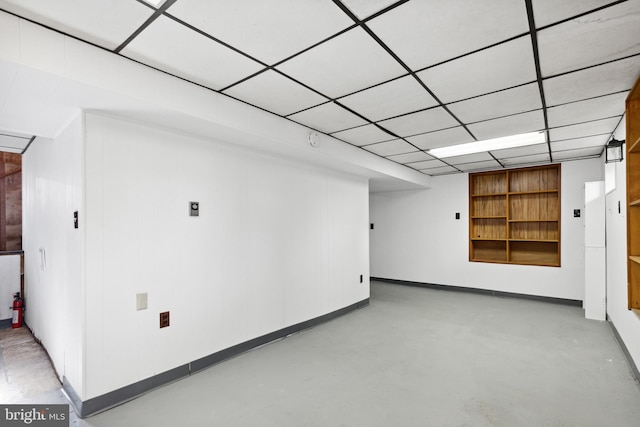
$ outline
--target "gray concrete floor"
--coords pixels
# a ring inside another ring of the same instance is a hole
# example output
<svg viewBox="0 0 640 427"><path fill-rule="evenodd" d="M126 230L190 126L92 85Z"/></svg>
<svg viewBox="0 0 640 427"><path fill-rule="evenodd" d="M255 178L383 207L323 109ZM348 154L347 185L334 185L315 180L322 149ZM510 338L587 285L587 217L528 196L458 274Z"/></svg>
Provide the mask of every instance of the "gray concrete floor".
<svg viewBox="0 0 640 427"><path fill-rule="evenodd" d="M640 390L608 325L604 323L585 319L583 309L533 301L415 288L372 282L370 306L324 324L244 354L192 376L156 390L130 402L84 420L72 416L71 425L86 426L419 426L640 426ZM57 389L35 398L30 403L60 403L64 397Z"/></svg>

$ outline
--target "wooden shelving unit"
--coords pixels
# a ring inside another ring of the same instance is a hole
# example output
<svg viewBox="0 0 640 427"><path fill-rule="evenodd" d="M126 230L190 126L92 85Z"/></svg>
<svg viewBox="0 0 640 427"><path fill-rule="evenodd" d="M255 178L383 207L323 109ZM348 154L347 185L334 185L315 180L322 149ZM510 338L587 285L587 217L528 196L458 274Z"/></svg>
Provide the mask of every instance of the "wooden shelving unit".
<svg viewBox="0 0 640 427"><path fill-rule="evenodd" d="M470 237L469 250L469 261L556 266L560 266L560 165L549 165L538 167L469 174Z"/></svg>
<svg viewBox="0 0 640 427"><path fill-rule="evenodd" d="M627 235L628 271L628 309L640 309L640 79L637 80L626 100L626 168L627 190Z"/></svg>

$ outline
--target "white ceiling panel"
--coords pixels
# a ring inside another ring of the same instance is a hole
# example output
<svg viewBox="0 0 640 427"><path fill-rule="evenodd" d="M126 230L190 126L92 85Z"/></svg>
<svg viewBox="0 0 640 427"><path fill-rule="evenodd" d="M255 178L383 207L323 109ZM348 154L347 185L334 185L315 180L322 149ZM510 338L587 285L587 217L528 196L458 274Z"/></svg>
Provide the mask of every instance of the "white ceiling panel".
<svg viewBox="0 0 640 427"><path fill-rule="evenodd" d="M474 141L473 137L461 126L451 128L434 132L425 133L407 138L408 141L422 149L426 149L460 144Z"/></svg>
<svg viewBox="0 0 640 427"><path fill-rule="evenodd" d="M516 157L501 159L501 162L506 166L528 165L549 162L550 160L548 153L546 154L531 155L520 157Z"/></svg>
<svg viewBox="0 0 640 427"><path fill-rule="evenodd" d="M601 135L583 138L571 139L553 142L551 143L551 147L553 152L560 151L580 149L585 148L600 147L601 150L607 143L610 137L608 134L606 135Z"/></svg>
<svg viewBox="0 0 640 427"><path fill-rule="evenodd" d="M640 53L640 2L635 0L622 3L582 17L543 30L538 32L539 52L542 74L545 77L597 64L635 54Z"/></svg>
<svg viewBox="0 0 640 427"><path fill-rule="evenodd" d="M375 87L342 98L338 101L355 110L372 121L376 121L435 106L437 103L434 99L420 84L414 77L409 75Z"/></svg>
<svg viewBox="0 0 640 427"><path fill-rule="evenodd" d="M533 0L533 9L536 26L539 28L589 11L611 2L611 0L564 0L560 1L556 0Z"/></svg>
<svg viewBox="0 0 640 427"><path fill-rule="evenodd" d="M560 151L554 151L552 154L554 161L568 160L573 159L578 159L588 157L596 157L600 156L603 152L603 147L592 147L590 148L578 149L574 150Z"/></svg>
<svg viewBox="0 0 640 427"><path fill-rule="evenodd" d="M47 1L1 0L0 8L45 25L67 34L111 50L119 46L153 14L154 10L136 1L66 0Z"/></svg>
<svg viewBox="0 0 640 427"><path fill-rule="evenodd" d="M433 169L434 168L444 167L447 166L445 163L437 159L433 159L431 160L422 161L418 162L414 162L406 164L406 166L408 166L412 168L417 170L421 170L429 168Z"/></svg>
<svg viewBox="0 0 640 427"><path fill-rule="evenodd" d="M402 137L443 129L456 126L458 123L451 115L442 108L439 107L379 122L380 125Z"/></svg>
<svg viewBox="0 0 640 427"><path fill-rule="evenodd" d="M468 125L469 130L480 140L490 139L500 137L521 134L545 129L544 118L542 110L537 110L529 112L480 122Z"/></svg>
<svg viewBox="0 0 640 427"><path fill-rule="evenodd" d="M417 74L422 80L442 102L447 103L503 89L536 80L536 74L532 46L531 37L527 35L507 43L502 44L423 71Z"/></svg>
<svg viewBox="0 0 640 427"><path fill-rule="evenodd" d="M481 121L524 112L531 110L539 109L542 107L538 85L534 83L507 90L502 91L456 103L449 104L448 107L459 119L466 123Z"/></svg>
<svg viewBox="0 0 640 427"><path fill-rule="evenodd" d="M303 124L325 133L331 133L367 124L364 120L332 102L324 104L292 115L288 117L296 122Z"/></svg>
<svg viewBox="0 0 640 427"><path fill-rule="evenodd" d="M364 19L397 2L397 0L342 0L342 3L353 13L360 19Z"/></svg>
<svg viewBox="0 0 640 427"><path fill-rule="evenodd" d="M415 70L438 63L524 33L529 30L527 16L524 1L496 0L488 2L480 2L473 0L451 0L449 1L411 1L371 20L368 24L395 53L408 65Z"/></svg>
<svg viewBox="0 0 640 427"><path fill-rule="evenodd" d="M310 90L288 78L272 70L268 70L226 90L224 92L239 99L281 115L286 115L291 114L312 106L320 104L327 101L326 98Z"/></svg>
<svg viewBox="0 0 640 427"><path fill-rule="evenodd" d="M161 16L148 27L122 51L123 55L213 89L219 90L226 86L260 70L262 66L256 62L245 57L224 46L165 17Z"/></svg>
<svg viewBox="0 0 640 427"><path fill-rule="evenodd" d="M556 107L548 108L548 122L550 127L555 127L596 120L616 116L623 116L625 109L625 101L627 94L626 92L576 102L562 105Z"/></svg>
<svg viewBox="0 0 640 427"><path fill-rule="evenodd" d="M561 140L607 134L611 134L620 122L620 118L611 118L607 119L573 125L554 128L549 130L550 138L551 142Z"/></svg>
<svg viewBox="0 0 640 427"><path fill-rule="evenodd" d="M446 158L445 160L448 164L455 165L467 163L481 162L486 161L494 160L489 153L485 152L480 152L482 153L477 153Z"/></svg>
<svg viewBox="0 0 640 427"><path fill-rule="evenodd" d="M627 90L628 91L633 85L637 76L640 75L640 55L617 61L575 72L543 80L546 102L548 106L552 106L565 103Z"/></svg>
<svg viewBox="0 0 640 427"><path fill-rule="evenodd" d="M428 155L422 151L416 151L414 152L390 156L387 156L388 159L396 162L404 164L409 163L423 162L424 161L433 160L433 157Z"/></svg>
<svg viewBox="0 0 640 427"><path fill-rule="evenodd" d="M519 147L507 149L491 151L494 156L500 160L508 158L528 156L529 155L544 154L549 152L548 143L543 143L530 146Z"/></svg>
<svg viewBox="0 0 640 427"><path fill-rule="evenodd" d="M279 70L331 97L336 98L399 76L406 73L405 69L395 60L361 28L355 28L315 48L305 52L278 66Z"/></svg>
<svg viewBox="0 0 640 427"><path fill-rule="evenodd" d="M454 165L459 169L464 172L476 171L487 170L501 169L502 167L498 162L492 159L493 160L478 162L459 164Z"/></svg>
<svg viewBox="0 0 640 427"><path fill-rule="evenodd" d="M353 24L352 20L331 2L317 1L275 0L243 1L179 0L169 8L168 12L180 19L265 63L272 65L329 37Z"/></svg>
<svg viewBox="0 0 640 427"><path fill-rule="evenodd" d="M431 168L425 169L421 169L420 171L428 175L432 175L432 176L456 173L459 171L455 168L450 166L444 166L442 167Z"/></svg>
<svg viewBox="0 0 640 427"><path fill-rule="evenodd" d="M339 132L333 133L332 136L359 146L381 142L390 140L395 138L374 125L366 125Z"/></svg>
<svg viewBox="0 0 640 427"><path fill-rule="evenodd" d="M17 136L13 133L0 130L0 151L21 152L28 144L31 139L31 136Z"/></svg>
<svg viewBox="0 0 640 427"><path fill-rule="evenodd" d="M362 147L368 151L369 151L382 156L389 156L393 155L409 153L415 151L415 147L405 141L400 139L395 140L389 141L366 146Z"/></svg>

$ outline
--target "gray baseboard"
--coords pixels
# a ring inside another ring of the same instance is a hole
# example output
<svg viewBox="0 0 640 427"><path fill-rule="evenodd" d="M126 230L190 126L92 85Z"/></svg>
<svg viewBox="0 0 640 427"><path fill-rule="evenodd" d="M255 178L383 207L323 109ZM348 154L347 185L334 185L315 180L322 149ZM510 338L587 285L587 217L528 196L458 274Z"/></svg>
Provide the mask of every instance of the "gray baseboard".
<svg viewBox="0 0 640 427"><path fill-rule="evenodd" d="M170 370L102 395L83 401L80 398L66 378L63 378L63 387L77 415L81 418L86 418L134 399L154 389L190 375L265 344L288 336L292 334L315 326L369 305L369 298L363 300L338 310L273 332L242 343L193 361Z"/></svg>
<svg viewBox="0 0 640 427"><path fill-rule="evenodd" d="M0 329L4 329L11 328L12 324L12 318L7 318L9 319L4 319L0 320Z"/></svg>
<svg viewBox="0 0 640 427"><path fill-rule="evenodd" d="M640 372L631 355L627 347L614 324L607 315L607 322L612 330L613 334L621 348L626 359L630 369L635 378L637 383L640 385Z"/></svg>
<svg viewBox="0 0 640 427"><path fill-rule="evenodd" d="M532 295L482 289L466 287L462 287L428 283L408 281L387 278L371 277L370 280L408 286L457 292L469 293L493 296L509 298L515 298L531 300L551 303L578 307L582 307L582 301L569 299L550 297Z"/></svg>

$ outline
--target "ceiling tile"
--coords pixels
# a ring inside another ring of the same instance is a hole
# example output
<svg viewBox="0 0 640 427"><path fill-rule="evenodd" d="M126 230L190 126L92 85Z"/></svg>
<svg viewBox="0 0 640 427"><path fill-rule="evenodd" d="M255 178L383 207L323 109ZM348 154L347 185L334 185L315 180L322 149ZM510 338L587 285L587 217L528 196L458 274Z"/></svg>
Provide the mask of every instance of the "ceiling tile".
<svg viewBox="0 0 640 427"><path fill-rule="evenodd" d="M299 55L276 67L281 71L331 97L336 98L399 76L406 73L405 69L395 60L361 28L355 28Z"/></svg>
<svg viewBox="0 0 640 427"><path fill-rule="evenodd" d="M480 152L482 153L477 153L446 158L445 160L448 164L455 165L466 163L480 162L494 160L487 152Z"/></svg>
<svg viewBox="0 0 640 427"><path fill-rule="evenodd" d="M422 170L430 168L432 169L435 168L443 167L447 166L445 163L437 159L434 159L430 160L422 161L418 162L414 162L406 164L406 166L410 167L417 170Z"/></svg>
<svg viewBox="0 0 640 427"><path fill-rule="evenodd" d="M262 68L258 63L247 58L216 42L161 15L123 50L122 54L126 56L183 78L216 90L222 89L228 85L258 71Z"/></svg>
<svg viewBox="0 0 640 427"><path fill-rule="evenodd" d="M169 13L201 30L267 64L272 65L323 40L353 24L352 20L331 2L315 1L275 0L243 1L179 0L168 9Z"/></svg>
<svg viewBox="0 0 640 427"><path fill-rule="evenodd" d="M331 102L294 114L288 117L294 121L325 133L331 133L354 127L364 125L366 122L357 116L332 102Z"/></svg>
<svg viewBox="0 0 640 427"><path fill-rule="evenodd" d="M525 3L508 0L496 0L488 2L480 2L472 0L453 0L451 1L411 1L369 21L368 25L409 67L415 70L438 63L521 34L529 31Z"/></svg>
<svg viewBox="0 0 640 427"><path fill-rule="evenodd" d="M492 159L488 161L475 162L471 163L457 164L454 166L464 172L476 171L485 170L490 170L501 169L502 167L498 162Z"/></svg>
<svg viewBox="0 0 640 427"><path fill-rule="evenodd" d="M397 2L397 0L342 0L343 4L360 19L364 19Z"/></svg>
<svg viewBox="0 0 640 427"><path fill-rule="evenodd" d="M572 150L577 149L597 147L601 149L606 145L610 137L607 133L606 135L601 135L583 138L579 138L559 141L551 143L551 147L553 152L559 151Z"/></svg>
<svg viewBox="0 0 640 427"><path fill-rule="evenodd" d="M380 125L402 137L443 129L456 126L458 123L454 118L441 107L438 107L427 110L379 122Z"/></svg>
<svg viewBox="0 0 640 427"><path fill-rule="evenodd" d="M424 161L433 160L433 157L427 154L422 151L417 151L409 153L390 156L387 156L388 159L396 162L404 164L409 163L423 162Z"/></svg>
<svg viewBox="0 0 640 427"><path fill-rule="evenodd" d="M408 141L422 149L434 148L465 143L474 141L473 137L461 126L451 128L434 132L425 133L407 138Z"/></svg>
<svg viewBox="0 0 640 427"><path fill-rule="evenodd" d="M561 151L554 151L552 154L554 161L561 161L565 160L578 159L588 157L596 157L600 156L603 152L603 147L590 147L592 148L587 148L571 150Z"/></svg>
<svg viewBox="0 0 640 427"><path fill-rule="evenodd" d="M536 26L538 28L584 13L611 2L611 0L565 0L561 1L555 0L533 0L533 9Z"/></svg>
<svg viewBox="0 0 640 427"><path fill-rule="evenodd" d="M545 129L544 118L542 110L537 110L529 112L480 122L468 125L468 129L480 140L490 139L500 137L521 134Z"/></svg>
<svg viewBox="0 0 640 427"><path fill-rule="evenodd" d="M428 175L430 175L434 176L454 173L458 173L460 171L459 170L453 167L449 166L443 166L445 167L440 167L424 169L420 170L422 172Z"/></svg>
<svg viewBox="0 0 640 427"><path fill-rule="evenodd" d="M544 154L549 152L548 143L543 143L530 146L519 147L500 150L490 151L494 156L500 160L515 157L520 157L539 154Z"/></svg>
<svg viewBox="0 0 640 427"><path fill-rule="evenodd" d="M640 55L583 70L543 80L546 103L551 106L598 96L609 94L630 89L633 85L640 69Z"/></svg>
<svg viewBox="0 0 640 427"><path fill-rule="evenodd" d="M368 151L369 151L382 156L389 156L399 154L403 154L415 151L415 147L405 141L400 139L395 140L389 141L366 146L362 147Z"/></svg>
<svg viewBox="0 0 640 427"><path fill-rule="evenodd" d="M629 1L602 10L537 32L538 39L540 62L543 77L547 77L557 74L597 64L635 54L640 53L640 1Z"/></svg>
<svg viewBox="0 0 640 427"><path fill-rule="evenodd" d="M413 76L406 76L387 83L356 93L340 99L339 102L355 110L372 121L376 121L431 107L438 104L434 99L420 84Z"/></svg>
<svg viewBox="0 0 640 427"><path fill-rule="evenodd" d="M153 14L154 10L136 1L88 1L66 0L44 1L3 0L1 8L33 21L41 23L49 27L110 50L114 49L122 43L133 33Z"/></svg>
<svg viewBox="0 0 640 427"><path fill-rule="evenodd" d="M506 43L502 44L420 72L418 76L433 92L444 103L452 102L533 81L537 79L533 55L531 39L528 35Z"/></svg>
<svg viewBox="0 0 640 427"><path fill-rule="evenodd" d="M531 110L539 109L542 107L538 85L534 83L503 91L447 105L452 112L456 116L465 123L470 123L520 113Z"/></svg>
<svg viewBox="0 0 640 427"><path fill-rule="evenodd" d="M555 128L549 130L551 142L556 141L605 134L611 134L620 122L620 118L610 118L608 119L600 120L574 125Z"/></svg>
<svg viewBox="0 0 640 427"><path fill-rule="evenodd" d="M625 111L625 101L627 94L626 92L591 99L562 105L556 107L548 108L548 122L550 127L555 127L585 122L616 116L622 116Z"/></svg>
<svg viewBox="0 0 640 427"><path fill-rule="evenodd" d="M545 154L529 155L521 157L515 157L504 159L500 159L504 166L528 165L535 164L551 162L548 153Z"/></svg>
<svg viewBox="0 0 640 427"><path fill-rule="evenodd" d="M31 139L31 136L17 136L13 133L0 130L0 151L5 151L12 150L11 153L16 151L21 152L29 143Z"/></svg>
<svg viewBox="0 0 640 427"><path fill-rule="evenodd" d="M333 133L332 136L358 146L367 145L390 140L395 138L374 125L366 125L339 132Z"/></svg>
<svg viewBox="0 0 640 427"><path fill-rule="evenodd" d="M223 92L249 103L281 115L286 115L291 114L312 106L320 104L327 101L327 99L284 76L274 71L268 70L226 90Z"/></svg>

